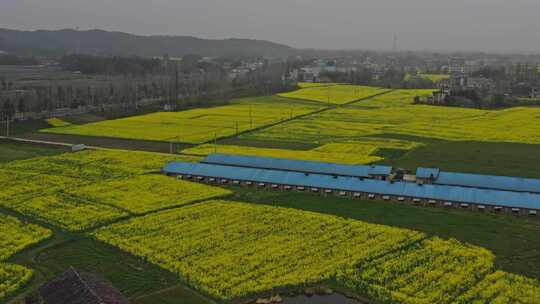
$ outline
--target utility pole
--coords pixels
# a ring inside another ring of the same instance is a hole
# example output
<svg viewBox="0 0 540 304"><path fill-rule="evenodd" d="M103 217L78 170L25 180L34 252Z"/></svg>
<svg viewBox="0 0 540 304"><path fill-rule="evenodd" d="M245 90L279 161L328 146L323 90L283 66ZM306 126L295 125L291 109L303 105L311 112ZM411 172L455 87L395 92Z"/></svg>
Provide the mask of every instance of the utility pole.
<svg viewBox="0 0 540 304"><path fill-rule="evenodd" d="M250 103L249 108L250 124L250 129L253 129L253 125L252 110L252 106Z"/></svg>
<svg viewBox="0 0 540 304"><path fill-rule="evenodd" d="M330 86L327 86L327 99L328 107L330 107Z"/></svg>
<svg viewBox="0 0 540 304"><path fill-rule="evenodd" d="M217 153L217 133L214 133L214 153Z"/></svg>
<svg viewBox="0 0 540 304"><path fill-rule="evenodd" d="M176 103L178 98L179 90L179 71L178 64L179 63L175 62L175 91L174 104L176 109Z"/></svg>

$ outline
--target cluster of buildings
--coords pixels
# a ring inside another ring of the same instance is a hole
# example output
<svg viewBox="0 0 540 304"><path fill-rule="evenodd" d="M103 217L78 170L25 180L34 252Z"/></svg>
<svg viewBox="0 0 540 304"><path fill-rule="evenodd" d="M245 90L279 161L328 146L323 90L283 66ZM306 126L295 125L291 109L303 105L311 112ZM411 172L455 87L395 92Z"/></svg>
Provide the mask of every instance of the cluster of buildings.
<svg viewBox="0 0 540 304"><path fill-rule="evenodd" d="M445 172L435 168L419 168L414 176L406 176L389 166L351 165L275 158L221 154L216 153L210 155L200 163L178 162L169 163L163 168L163 172L170 176L201 182L250 186L286 191L303 191L354 198L392 200L420 205L467 209L473 210L512 213L519 215L537 216L540 209L540 180L523 178Z"/></svg>
<svg viewBox="0 0 540 304"><path fill-rule="evenodd" d="M304 67L298 69L294 69L289 73L288 77L290 80L308 82L319 82L326 81L325 74L336 73L349 73L357 71L357 67L353 65L343 62L338 62L337 60L323 59L317 59L311 64Z"/></svg>
<svg viewBox="0 0 540 304"><path fill-rule="evenodd" d="M483 95L487 95L495 93L504 94L509 96L533 98L537 98L540 90L540 69L537 64L525 63L511 63L502 65L498 64L488 65L484 62L480 61L467 61L463 59L451 59L449 66L443 66L441 70L442 72L450 75L450 78L439 83L442 92L452 95L452 91L474 90ZM490 67L501 71L501 74L496 77L492 75L483 75L482 69Z"/></svg>

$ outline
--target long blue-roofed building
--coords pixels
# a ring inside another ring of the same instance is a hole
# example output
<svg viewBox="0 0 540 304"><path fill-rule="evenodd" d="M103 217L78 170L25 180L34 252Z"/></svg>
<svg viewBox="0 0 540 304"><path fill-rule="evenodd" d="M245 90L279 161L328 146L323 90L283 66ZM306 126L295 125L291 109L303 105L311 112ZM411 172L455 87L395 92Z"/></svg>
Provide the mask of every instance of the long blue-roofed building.
<svg viewBox="0 0 540 304"><path fill-rule="evenodd" d="M312 161L296 160L279 158L250 156L214 153L205 158L201 163L233 166L251 168L291 171L304 173L321 174L340 176L381 179L386 180L392 172L392 167L388 166L372 165L354 165Z"/></svg>
<svg viewBox="0 0 540 304"><path fill-rule="evenodd" d="M282 162L269 164L267 158L261 161L261 168L255 168L254 159L249 157L250 162L246 166L229 164L175 162L167 164L162 170L166 174L197 181L230 184L255 185L259 187L287 190L309 191L347 196L372 198L379 197L385 200L409 201L414 203L426 205L436 205L483 210L506 211L522 214L536 215L540 208L540 193L513 191L455 185L429 184L400 181L385 180L367 177L362 174L351 174L351 171L339 172L334 171L340 166L332 167L331 171L325 167L318 169L311 167L316 162L312 162L306 167L304 162L291 166L288 170L265 168L269 166L283 166ZM440 172L436 170L427 170L422 176L430 177L440 176ZM232 157L219 159L233 159L237 161L243 158Z"/></svg>
<svg viewBox="0 0 540 304"><path fill-rule="evenodd" d="M527 192L540 194L540 179L500 176L463 173L458 173L441 171L437 168L418 168L416 175L417 181L430 184L445 185L458 186L485 189L501 190L519 192Z"/></svg>

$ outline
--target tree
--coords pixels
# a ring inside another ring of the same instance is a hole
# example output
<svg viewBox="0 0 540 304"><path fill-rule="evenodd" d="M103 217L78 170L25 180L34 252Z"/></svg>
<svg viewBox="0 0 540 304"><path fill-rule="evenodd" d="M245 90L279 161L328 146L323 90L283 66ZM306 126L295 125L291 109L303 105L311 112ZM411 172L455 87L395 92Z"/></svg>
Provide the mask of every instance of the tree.
<svg viewBox="0 0 540 304"><path fill-rule="evenodd" d="M17 109L19 113L22 113L26 112L26 106L24 98L20 98L20 100L19 100Z"/></svg>
<svg viewBox="0 0 540 304"><path fill-rule="evenodd" d="M13 104L10 99L7 99L4 103L2 110L3 114L7 116L10 119L14 116L15 112L15 108Z"/></svg>

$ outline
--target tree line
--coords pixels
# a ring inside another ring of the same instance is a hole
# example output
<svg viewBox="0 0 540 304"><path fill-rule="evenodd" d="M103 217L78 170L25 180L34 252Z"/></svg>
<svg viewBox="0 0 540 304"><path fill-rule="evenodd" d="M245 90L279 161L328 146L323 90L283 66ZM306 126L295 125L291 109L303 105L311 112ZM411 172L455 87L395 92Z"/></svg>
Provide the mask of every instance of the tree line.
<svg viewBox="0 0 540 304"><path fill-rule="evenodd" d="M268 95L292 89L294 85L283 81L282 77L287 67L284 63L265 63L262 67L232 80L218 63L201 61L200 56L187 56L182 62L156 59L108 57L101 57L82 55L63 56L60 61L62 68L69 71L77 71L88 76L76 77L71 80L33 81L29 82L4 79L0 80L0 111L12 118L16 113L33 112L51 112L57 109L65 109L90 108L110 111L110 105L121 105L125 107L136 108L150 100L153 104L169 110L179 110L191 107L201 107L223 104L232 98L265 94Z"/></svg>

